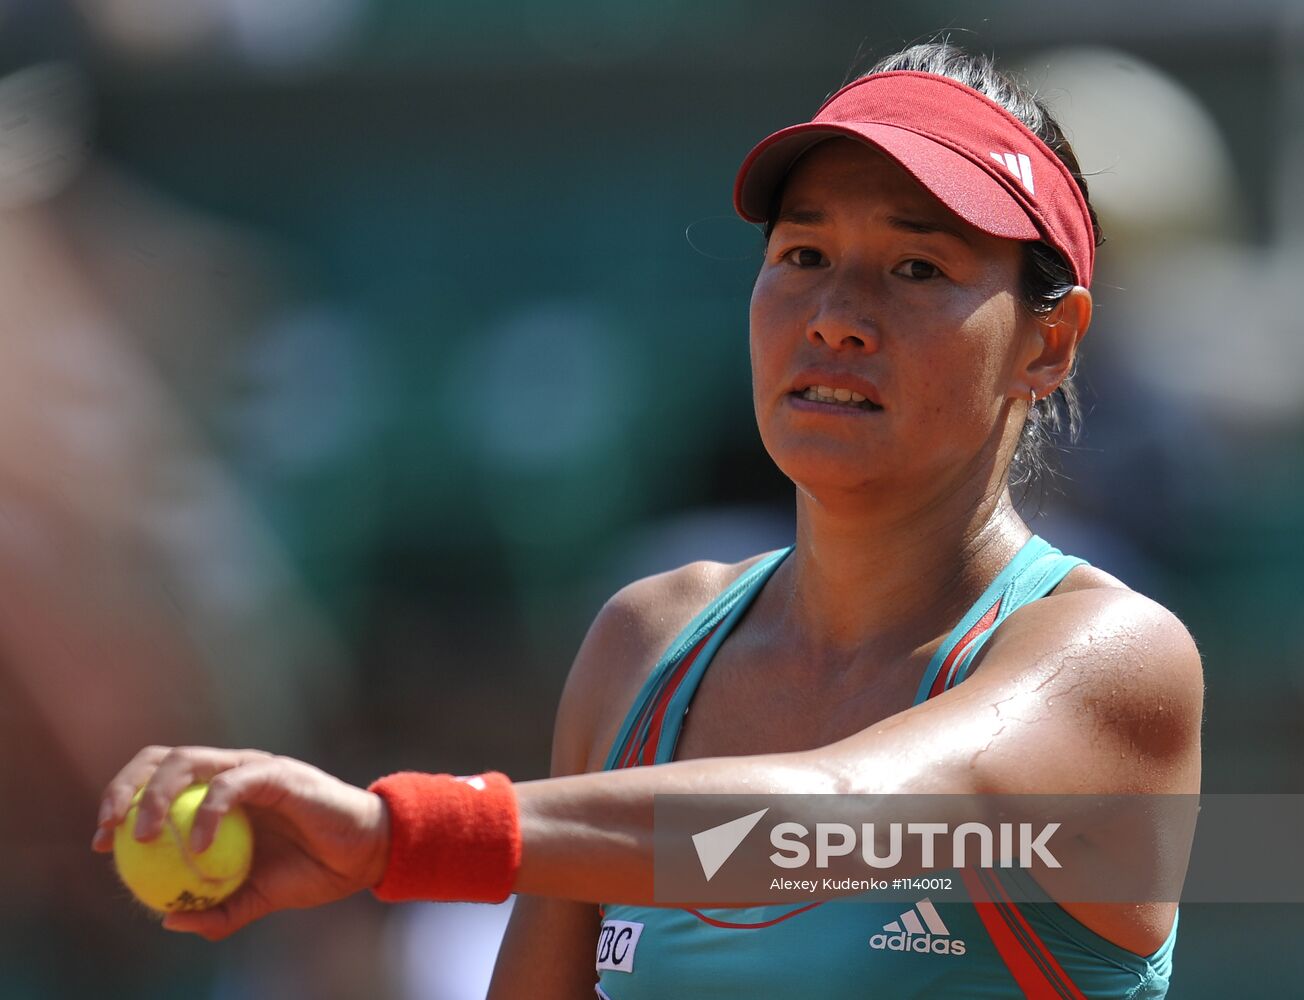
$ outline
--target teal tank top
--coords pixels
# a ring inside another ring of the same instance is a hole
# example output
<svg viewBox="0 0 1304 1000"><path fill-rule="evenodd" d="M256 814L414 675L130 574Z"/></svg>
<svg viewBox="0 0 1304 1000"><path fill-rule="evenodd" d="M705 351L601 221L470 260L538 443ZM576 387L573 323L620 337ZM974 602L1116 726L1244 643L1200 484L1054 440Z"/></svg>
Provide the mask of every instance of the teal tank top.
<svg viewBox="0 0 1304 1000"><path fill-rule="evenodd" d="M842 900L837 903L695 910L619 905L605 906L597 950L597 996L606 1000L739 1000L796 1000L876 997L979 998L1011 997L1152 999L1166 996L1177 926L1156 953L1141 957L1095 934L1052 901L1014 904L990 872L962 873L968 902ZM792 548L764 556L694 619L668 648L641 689L606 759L606 770L672 761L687 708L715 653ZM916 694L916 705L964 680L979 650L1008 615L1048 593L1083 560L1065 555L1034 535L956 625L929 663Z"/></svg>

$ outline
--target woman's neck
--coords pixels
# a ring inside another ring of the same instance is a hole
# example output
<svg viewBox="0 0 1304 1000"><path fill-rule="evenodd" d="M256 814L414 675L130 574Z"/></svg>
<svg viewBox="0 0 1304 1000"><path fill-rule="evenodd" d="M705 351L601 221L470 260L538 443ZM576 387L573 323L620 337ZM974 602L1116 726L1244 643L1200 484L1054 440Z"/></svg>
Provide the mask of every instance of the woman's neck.
<svg viewBox="0 0 1304 1000"><path fill-rule="evenodd" d="M993 490L953 491L916 506L862 498L829 503L798 489L796 550L786 569L786 585L775 589L786 605L778 614L787 638L806 651L812 663L847 661L856 655L901 653L927 640L964 612L1032 534L1016 512L1005 484Z"/></svg>

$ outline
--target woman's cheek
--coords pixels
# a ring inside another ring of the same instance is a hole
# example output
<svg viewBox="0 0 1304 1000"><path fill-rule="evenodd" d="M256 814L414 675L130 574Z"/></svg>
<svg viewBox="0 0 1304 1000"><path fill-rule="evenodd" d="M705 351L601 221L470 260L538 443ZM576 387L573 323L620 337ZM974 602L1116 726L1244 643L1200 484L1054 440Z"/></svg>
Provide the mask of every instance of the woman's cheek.
<svg viewBox="0 0 1304 1000"><path fill-rule="evenodd" d="M758 288L753 297L750 319L749 341L754 385L758 392L770 386L771 382L784 373L791 355L800 340L801 327L794 304L779 297L766 295Z"/></svg>
<svg viewBox="0 0 1304 1000"><path fill-rule="evenodd" d="M777 305L776 286L779 274L776 268L765 265L758 274L753 287L750 307L753 320L757 318L758 313L772 308Z"/></svg>
<svg viewBox="0 0 1304 1000"><path fill-rule="evenodd" d="M918 356L921 376L918 382L919 419L931 430L937 429L946 436L959 437L960 428L990 423L991 384L994 378L990 353L979 343L959 335L950 339L949 349L929 351Z"/></svg>

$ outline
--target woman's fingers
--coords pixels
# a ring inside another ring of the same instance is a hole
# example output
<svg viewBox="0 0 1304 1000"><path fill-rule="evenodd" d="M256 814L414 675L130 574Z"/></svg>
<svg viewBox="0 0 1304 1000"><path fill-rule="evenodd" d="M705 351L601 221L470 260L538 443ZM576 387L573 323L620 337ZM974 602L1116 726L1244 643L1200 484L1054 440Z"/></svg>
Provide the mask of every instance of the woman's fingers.
<svg viewBox="0 0 1304 1000"><path fill-rule="evenodd" d="M133 833L139 840L151 840L159 834L171 803L184 789L197 782L211 781L215 776L244 762L269 759L270 755L256 750L225 750L203 747L184 747L174 748L151 746L140 751L107 786L101 804L97 822L98 829L91 846L99 851L111 849L111 830L123 821L138 789L142 789Z"/></svg>
<svg viewBox="0 0 1304 1000"><path fill-rule="evenodd" d="M236 751L202 747L174 748L163 757L145 785L138 806L134 835L139 840L151 840L160 833L171 805L178 795L192 784L211 781L215 776L250 759L261 759L267 756L259 751L240 750Z"/></svg>
<svg viewBox="0 0 1304 1000"><path fill-rule="evenodd" d="M221 818L239 803L274 809L291 791L289 786L296 763L288 759L264 755L214 775L209 782L208 792L197 810L191 830L189 845L192 852L201 853L211 845Z"/></svg>
<svg viewBox="0 0 1304 1000"><path fill-rule="evenodd" d="M120 823L126 815L136 790L148 781L161 760L170 752L171 748L159 746L148 746L137 753L107 785L101 799L96 826L107 831Z"/></svg>

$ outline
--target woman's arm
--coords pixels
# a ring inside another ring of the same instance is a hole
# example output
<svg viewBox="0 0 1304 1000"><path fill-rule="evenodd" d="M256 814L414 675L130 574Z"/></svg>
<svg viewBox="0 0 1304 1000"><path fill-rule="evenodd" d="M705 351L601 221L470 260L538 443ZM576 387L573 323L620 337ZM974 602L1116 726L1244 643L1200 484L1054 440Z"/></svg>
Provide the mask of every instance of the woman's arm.
<svg viewBox="0 0 1304 1000"><path fill-rule="evenodd" d="M673 793L1176 793L1197 791L1202 687L1199 655L1184 627L1168 611L1130 591L1098 588L1044 598L1011 615L984 651L981 665L964 684L830 746L807 752L686 761L650 768L552 778L517 785L524 853L515 888L521 893L580 901L651 902L653 795ZM273 909L320 903L375 884L377 860L385 857L389 825L378 798L297 762L251 752L192 749L142 752L108 787L96 844L109 850L109 829L122 819L134 788L150 780L141 808L144 834L156 835L168 802L193 780L213 780L198 826L207 832L235 801L255 806L269 830L292 829L295 866L251 875L251 884L214 911L169 916L169 925L219 939Z"/></svg>

